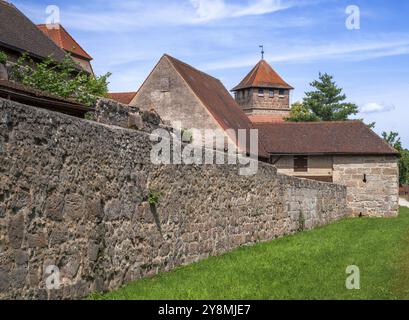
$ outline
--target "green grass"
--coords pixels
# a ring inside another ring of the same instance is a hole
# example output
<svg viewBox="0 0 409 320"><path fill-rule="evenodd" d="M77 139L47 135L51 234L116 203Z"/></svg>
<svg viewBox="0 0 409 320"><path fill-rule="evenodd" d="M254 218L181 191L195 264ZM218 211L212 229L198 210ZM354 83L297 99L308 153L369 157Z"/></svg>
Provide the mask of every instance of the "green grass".
<svg viewBox="0 0 409 320"><path fill-rule="evenodd" d="M401 208L399 217L392 219L359 218L343 220L329 226L249 247L244 247L219 257L213 257L195 264L179 268L169 273L163 273L149 279L144 279L131 283L116 291L101 295L97 294L91 295L91 299L204 299L380 299L409 299L409 209ZM347 290L345 286L346 268L350 265L358 265L361 273L361 290Z"/></svg>

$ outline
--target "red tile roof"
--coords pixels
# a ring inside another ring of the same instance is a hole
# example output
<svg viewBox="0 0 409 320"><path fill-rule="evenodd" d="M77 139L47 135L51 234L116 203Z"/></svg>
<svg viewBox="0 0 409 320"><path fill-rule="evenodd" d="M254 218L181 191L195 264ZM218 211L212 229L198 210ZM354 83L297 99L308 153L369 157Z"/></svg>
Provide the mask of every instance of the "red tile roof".
<svg viewBox="0 0 409 320"><path fill-rule="evenodd" d="M286 117L279 115L275 115L271 114L273 115L249 115L248 117L251 122L255 124L260 123L281 123L285 121L284 118Z"/></svg>
<svg viewBox="0 0 409 320"><path fill-rule="evenodd" d="M218 123L224 130L231 129L235 130L237 135L237 129L247 129L248 134L253 127L247 116L244 113L237 104L231 95L221 82L221 81L201 71L200 71L185 63L168 55L164 55L170 62L192 90ZM259 145L259 154L262 158L268 156L262 145ZM246 142L250 142L248 138Z"/></svg>
<svg viewBox="0 0 409 320"><path fill-rule="evenodd" d="M76 41L65 29L62 25L57 24L52 26L54 28L48 28L47 25L42 24L36 26L52 40L61 48L68 52L85 59L89 61L93 59Z"/></svg>
<svg viewBox="0 0 409 320"><path fill-rule="evenodd" d="M379 155L399 155L398 151L394 149L375 133L366 125L361 121L345 121L341 122L288 122L272 124L254 124L259 130L259 135L268 153L273 154L334 154Z"/></svg>
<svg viewBox="0 0 409 320"><path fill-rule="evenodd" d="M114 100L123 104L129 104L135 96L136 94L136 92L120 92L118 93L108 93L108 98Z"/></svg>
<svg viewBox="0 0 409 320"><path fill-rule="evenodd" d="M284 81L279 75L265 60L261 60L250 72L241 82L240 84L235 87L232 91L235 91L248 88L267 88L290 89L294 88Z"/></svg>

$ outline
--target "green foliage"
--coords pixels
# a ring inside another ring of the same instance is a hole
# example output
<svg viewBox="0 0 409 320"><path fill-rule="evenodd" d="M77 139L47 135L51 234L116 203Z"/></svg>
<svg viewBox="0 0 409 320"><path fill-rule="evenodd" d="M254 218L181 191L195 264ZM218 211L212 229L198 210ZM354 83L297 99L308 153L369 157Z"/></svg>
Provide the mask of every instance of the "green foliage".
<svg viewBox="0 0 409 320"><path fill-rule="evenodd" d="M290 116L287 121L346 121L350 115L354 115L358 113L358 106L352 103L345 102L346 98L346 95L341 93L343 89L337 86L332 76L326 73L323 74L319 73L319 80L315 80L310 85L317 90L315 90L305 93L302 104L295 104Z"/></svg>
<svg viewBox="0 0 409 320"><path fill-rule="evenodd" d="M11 74L11 79L20 83L63 98L72 98L88 106L94 105L99 96L106 96L108 89L108 79L111 74L109 73L99 77L95 77L83 71L79 71L75 62L67 55L60 64L50 57L40 62L35 62L25 53L17 62L13 68Z"/></svg>
<svg viewBox="0 0 409 320"><path fill-rule="evenodd" d="M318 117L312 113L312 111L305 106L301 102L297 102L292 105L290 116L286 119L286 121L295 122L306 122L319 121Z"/></svg>
<svg viewBox="0 0 409 320"><path fill-rule="evenodd" d="M384 132L383 131L382 136L386 142L399 151L402 150L402 146L400 136L399 138L399 133L395 132L388 132L390 133Z"/></svg>
<svg viewBox="0 0 409 320"><path fill-rule="evenodd" d="M2 51L0 51L0 64L5 64L7 60L8 56Z"/></svg>
<svg viewBox="0 0 409 320"><path fill-rule="evenodd" d="M86 120L95 121L95 114L92 112L88 112L84 115L86 116L84 117Z"/></svg>
<svg viewBox="0 0 409 320"><path fill-rule="evenodd" d="M271 241L241 248L220 256L210 258L191 265L180 267L173 271L159 274L152 278L147 278L132 282L117 290L106 294L93 294L90 299L123 300L174 300L221 300L225 299L242 300L306 299L310 300L331 299L339 300L348 299L409 299L409 256L408 252L409 238L409 209L402 208L399 218L387 219L364 218L360 219L345 219L324 227ZM346 268L351 265L359 266L361 273L361 290L347 290L345 284L347 277Z"/></svg>
<svg viewBox="0 0 409 320"><path fill-rule="evenodd" d="M376 125L376 122L372 122L366 125L371 129L375 129ZM360 120L363 121L363 119Z"/></svg>
<svg viewBox="0 0 409 320"><path fill-rule="evenodd" d="M401 184L409 184L409 150L405 149L404 149L400 151L401 153L401 157L399 161L400 181Z"/></svg>
<svg viewBox="0 0 409 320"><path fill-rule="evenodd" d="M154 205L156 206L159 202L159 200L160 194L153 191L151 191L148 196L148 201L150 205Z"/></svg>
<svg viewBox="0 0 409 320"><path fill-rule="evenodd" d="M409 184L409 150L403 148L399 134L396 132L383 132L382 135L385 141L398 151L399 151L401 156L399 160L399 180L400 184Z"/></svg>

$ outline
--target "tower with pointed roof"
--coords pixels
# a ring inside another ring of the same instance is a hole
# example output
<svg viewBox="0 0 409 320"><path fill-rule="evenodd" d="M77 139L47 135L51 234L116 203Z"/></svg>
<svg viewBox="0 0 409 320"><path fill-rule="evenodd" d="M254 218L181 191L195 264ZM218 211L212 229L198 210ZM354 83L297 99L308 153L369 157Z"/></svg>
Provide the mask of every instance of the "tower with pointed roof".
<svg viewBox="0 0 409 320"><path fill-rule="evenodd" d="M279 74L263 59L262 59L239 84L231 90L235 93L235 100L242 109L251 119L258 118L272 118L282 119L290 114L290 91L294 89L281 78Z"/></svg>

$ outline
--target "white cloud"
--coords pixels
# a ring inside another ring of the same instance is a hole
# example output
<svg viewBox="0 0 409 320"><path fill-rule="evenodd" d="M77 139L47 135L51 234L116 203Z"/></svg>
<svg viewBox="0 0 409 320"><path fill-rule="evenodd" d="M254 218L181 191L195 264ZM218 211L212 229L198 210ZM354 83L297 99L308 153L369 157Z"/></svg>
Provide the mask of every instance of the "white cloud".
<svg viewBox="0 0 409 320"><path fill-rule="evenodd" d="M395 106L391 104L387 104L381 103L372 102L364 105L360 108L360 112L363 113L377 113L393 111L395 108Z"/></svg>
<svg viewBox="0 0 409 320"><path fill-rule="evenodd" d="M208 21L226 18L239 17L253 15L262 15L286 9L292 6L288 3L284 4L281 0L257 0L249 1L247 5L240 5L227 3L223 0L190 0L196 11L197 17L196 22L208 22Z"/></svg>
<svg viewBox="0 0 409 320"><path fill-rule="evenodd" d="M108 31L125 32L144 27L191 25L205 24L211 21L239 17L255 15L262 15L286 9L295 5L286 0L250 0L245 4L235 4L233 0L187 0L183 1L167 0L146 2L125 0L119 1L91 0L82 6L70 5L61 7L61 23L69 28L84 31ZM46 18L45 6L34 4L27 4L23 2L17 6L43 24Z"/></svg>

